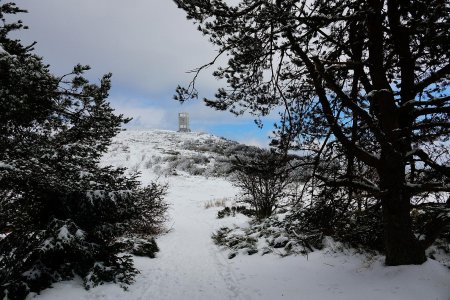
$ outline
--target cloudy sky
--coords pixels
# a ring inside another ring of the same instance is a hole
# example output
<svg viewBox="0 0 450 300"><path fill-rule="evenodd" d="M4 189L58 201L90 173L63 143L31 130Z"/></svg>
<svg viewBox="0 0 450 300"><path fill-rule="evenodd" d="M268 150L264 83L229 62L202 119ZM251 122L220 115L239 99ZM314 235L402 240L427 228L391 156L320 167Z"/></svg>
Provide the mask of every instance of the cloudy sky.
<svg viewBox="0 0 450 300"><path fill-rule="evenodd" d="M56 74L66 74L76 63L89 64L92 68L88 76L92 80L98 80L104 73L113 72L113 77L110 101L117 111L134 118L130 126L144 128L155 128L177 130L177 112L186 111L190 113L191 127L194 131L204 131L251 144L267 145L273 119L266 119L264 129L257 129L252 116L236 117L227 112L217 112L205 106L201 100L191 101L182 105L172 99L177 84L187 85L192 76L188 71L210 61L216 54L215 50L190 21L186 20L184 12L178 9L172 0L38 0L15 0L18 6L28 10L29 14L23 14L19 17L31 29L20 32L19 38L28 43L36 40L36 53L42 56ZM201 98L211 96L221 84L211 76L212 69L201 74L197 84Z"/></svg>

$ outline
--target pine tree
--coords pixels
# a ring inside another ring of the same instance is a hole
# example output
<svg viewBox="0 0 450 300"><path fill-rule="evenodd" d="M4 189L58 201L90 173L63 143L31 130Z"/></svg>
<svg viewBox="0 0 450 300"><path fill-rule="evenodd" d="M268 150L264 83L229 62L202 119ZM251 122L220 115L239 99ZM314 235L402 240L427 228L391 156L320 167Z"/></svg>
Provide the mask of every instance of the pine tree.
<svg viewBox="0 0 450 300"><path fill-rule="evenodd" d="M317 177L325 184L336 187L347 187L350 199L356 190L367 193L381 201L386 259L387 265L420 264L426 260L425 251L450 222L444 203L446 192L450 192L450 174L448 145L450 102L448 83L450 72L448 45L450 41L450 35L448 30L450 6L448 1L359 0L355 1L343 0L330 1L318 0L255 1L243 0L234 5L225 0L175 0L176 4L187 13L188 18L198 23L198 28L218 49L218 57L228 55L228 62L213 73L216 77L227 81L228 86L218 90L214 99L205 99L207 105L220 110L229 110L239 115L246 111L265 116L276 107L284 112L280 145L289 145L295 140L303 149L325 142L339 144L348 162L345 174L334 177ZM413 226L411 211L418 199L426 199L430 196L443 201L430 222L419 241ZM183 101L198 95L193 81L187 88L178 87L176 99ZM358 163L374 172L376 178L368 178L354 172ZM213 61L199 68L198 72L218 61L217 57Z"/></svg>
<svg viewBox="0 0 450 300"><path fill-rule="evenodd" d="M57 281L69 279L77 275L83 278L85 287L89 288L107 280L124 284L131 283L137 272L129 255L119 255L120 249L115 242L116 238L123 234L131 223L135 224L145 218L139 204L152 202L154 195L147 190L142 189L134 176L126 176L123 169L99 166L99 160L110 144L111 140L120 130L121 125L129 120L120 115L116 115L107 100L111 74L104 75L98 85L90 83L82 74L90 68L78 64L68 75L54 76L40 56L33 54L33 46L23 46L19 40L12 40L7 36L11 31L25 28L21 22L6 23L5 15L24 12L12 3L0 5L0 17L3 22L0 29L0 232L7 236L0 240L0 299L22 299L30 292L38 292ZM154 225L158 225L165 210L158 210L159 218ZM161 204L161 193L157 199Z"/></svg>

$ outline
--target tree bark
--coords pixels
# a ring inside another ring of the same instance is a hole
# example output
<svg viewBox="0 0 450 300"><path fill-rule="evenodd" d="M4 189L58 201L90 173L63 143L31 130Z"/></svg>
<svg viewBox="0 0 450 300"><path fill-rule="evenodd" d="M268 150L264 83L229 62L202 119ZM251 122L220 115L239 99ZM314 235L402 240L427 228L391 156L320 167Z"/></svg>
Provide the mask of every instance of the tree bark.
<svg viewBox="0 0 450 300"><path fill-rule="evenodd" d="M383 46L386 42L384 38L382 13L384 1L374 0L367 0L370 9L367 16L367 23L369 42L369 71L373 84L373 96L370 100L371 110L377 117L380 127L384 135L383 140L378 140L381 147L380 160L377 168L380 184L386 258L385 265L397 265L420 264L426 261L425 250L414 235L410 213L410 195L405 186L405 168L406 164L405 154L410 148L410 140L405 136L401 136L401 130L408 126L409 122L408 113L402 114L395 102L392 89L386 76L384 50ZM409 71L410 67L402 59L402 79L407 81L402 83L402 96L410 95L412 89L405 84L410 83ZM395 7L391 0L390 12L391 23L396 22ZM397 45L397 51L408 52L401 45Z"/></svg>
<svg viewBox="0 0 450 300"><path fill-rule="evenodd" d="M388 151L382 152L381 163L378 171L380 178L380 184L383 195L381 196L382 205L386 259L385 263L390 266L397 265L420 264L426 261L425 250L414 235L412 228L412 222L410 214L410 194L404 189L405 168L401 158L393 152Z"/></svg>

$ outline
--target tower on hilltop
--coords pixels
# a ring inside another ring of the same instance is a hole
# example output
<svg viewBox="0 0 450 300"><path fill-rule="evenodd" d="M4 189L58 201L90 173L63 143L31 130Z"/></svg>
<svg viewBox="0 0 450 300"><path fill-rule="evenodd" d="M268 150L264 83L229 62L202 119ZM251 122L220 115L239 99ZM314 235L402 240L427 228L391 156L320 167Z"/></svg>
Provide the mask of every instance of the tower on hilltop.
<svg viewBox="0 0 450 300"><path fill-rule="evenodd" d="M187 112L183 112L178 114L179 118L179 128L178 132L191 132L190 128L189 127L189 115Z"/></svg>

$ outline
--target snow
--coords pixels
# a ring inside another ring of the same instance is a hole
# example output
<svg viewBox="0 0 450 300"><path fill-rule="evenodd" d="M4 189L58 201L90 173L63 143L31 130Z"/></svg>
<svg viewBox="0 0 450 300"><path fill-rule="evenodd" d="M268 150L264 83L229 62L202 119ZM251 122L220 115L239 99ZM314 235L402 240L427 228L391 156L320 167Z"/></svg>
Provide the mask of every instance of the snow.
<svg viewBox="0 0 450 300"><path fill-rule="evenodd" d="M75 236L79 238L83 238L85 235L85 234L81 229L77 229L76 234L75 232Z"/></svg>
<svg viewBox="0 0 450 300"><path fill-rule="evenodd" d="M58 283L52 288L28 298L37 300L120 299L140 300L149 299L163 300L256 299L319 299L348 300L359 299L372 300L425 299L450 300L450 271L435 260L429 260L421 266L387 267L383 265L383 258L379 256L368 257L364 255L337 251L338 246L329 241L327 250L313 252L306 256L293 256L281 257L275 254L238 255L232 259L228 259L228 252L213 244L211 234L221 227L236 224L243 226L248 222L248 218L239 214L235 217L216 218L219 207L204 208L206 204L219 199L232 199L238 191L226 179L200 176L183 175L160 177L159 181L170 184L167 199L171 204L169 232L157 239L160 251L155 259L134 256L135 264L140 271L134 284L126 291L114 284L106 284L84 291L80 279ZM127 167L136 166L142 172L141 181L145 184L157 178L153 171L144 167L142 156L163 155L168 151L178 151L183 155L187 152L181 147L186 140L211 138L208 134L178 133L166 131L131 131L119 134L110 152L105 156L104 163Z"/></svg>
<svg viewBox="0 0 450 300"><path fill-rule="evenodd" d="M62 241L67 241L72 239L72 235L69 232L67 225L65 225L61 227L58 234L58 239Z"/></svg>
<svg viewBox="0 0 450 300"><path fill-rule="evenodd" d="M0 168L12 170L16 170L15 169L13 166L2 161L0 161Z"/></svg>
<svg viewBox="0 0 450 300"><path fill-rule="evenodd" d="M284 245L290 240L286 237L282 236L275 238L273 242L274 245Z"/></svg>

